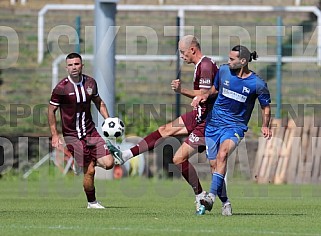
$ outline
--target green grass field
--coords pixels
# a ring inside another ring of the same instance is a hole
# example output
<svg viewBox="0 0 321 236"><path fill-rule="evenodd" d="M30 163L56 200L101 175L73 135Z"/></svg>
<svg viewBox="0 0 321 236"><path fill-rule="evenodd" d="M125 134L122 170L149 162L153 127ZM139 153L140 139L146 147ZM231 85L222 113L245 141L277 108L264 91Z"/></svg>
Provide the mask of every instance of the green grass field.
<svg viewBox="0 0 321 236"><path fill-rule="evenodd" d="M194 198L190 187L182 180L131 178L126 178L119 180L96 180L96 186L98 198L108 209L86 209L86 201L81 185L82 177L52 177L45 177L29 180L7 179L0 179L0 231L1 236L13 235L17 236L22 235L46 236L55 235L137 235L232 235L321 235L321 185L284 185L280 186L270 185L259 185L246 182L239 182L231 180L228 186L230 198L232 202L234 215L230 217L224 217L220 215L220 202L216 200L212 212L202 216L194 215ZM203 181L207 190L209 185L208 181Z"/></svg>

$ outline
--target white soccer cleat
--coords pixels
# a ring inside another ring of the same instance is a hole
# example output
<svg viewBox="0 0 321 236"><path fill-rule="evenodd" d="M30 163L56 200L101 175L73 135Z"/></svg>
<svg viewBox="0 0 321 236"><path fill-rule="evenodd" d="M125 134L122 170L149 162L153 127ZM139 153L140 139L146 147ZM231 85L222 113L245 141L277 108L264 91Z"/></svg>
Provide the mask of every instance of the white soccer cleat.
<svg viewBox="0 0 321 236"><path fill-rule="evenodd" d="M100 204L100 203L96 201L94 202L88 202L87 208L100 209L105 209L105 207Z"/></svg>
<svg viewBox="0 0 321 236"><path fill-rule="evenodd" d="M232 216L232 207L230 202L225 202L227 203L223 204L222 209L222 215L225 216Z"/></svg>

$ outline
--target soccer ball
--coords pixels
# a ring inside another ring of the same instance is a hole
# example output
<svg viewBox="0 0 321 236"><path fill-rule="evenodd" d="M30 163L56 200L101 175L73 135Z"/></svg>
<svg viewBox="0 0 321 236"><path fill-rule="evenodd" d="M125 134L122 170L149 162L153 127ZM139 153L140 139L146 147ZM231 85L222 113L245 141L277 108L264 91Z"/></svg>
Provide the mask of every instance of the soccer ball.
<svg viewBox="0 0 321 236"><path fill-rule="evenodd" d="M117 137L115 138L122 136L125 130L125 126L122 120L117 117L112 117L114 118L108 117L110 118L105 119L102 125L102 127L103 135L106 137Z"/></svg>

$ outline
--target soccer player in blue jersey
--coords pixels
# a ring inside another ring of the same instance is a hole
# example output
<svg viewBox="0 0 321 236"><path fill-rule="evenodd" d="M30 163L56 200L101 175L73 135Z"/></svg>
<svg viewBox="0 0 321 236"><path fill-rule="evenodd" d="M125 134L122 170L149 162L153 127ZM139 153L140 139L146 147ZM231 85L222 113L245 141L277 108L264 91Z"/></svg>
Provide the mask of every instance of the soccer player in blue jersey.
<svg viewBox="0 0 321 236"><path fill-rule="evenodd" d="M197 106L198 104L206 101L208 97L217 94L217 98L214 104L212 111L207 116L205 132L206 152L208 158L210 162L212 173L212 180L209 193L201 202L203 205L212 204L217 196L221 194L223 184L227 169L227 161L228 157L235 149L244 136L245 133L248 129L248 124L257 98L261 106L262 118L262 126L261 131L264 137L269 139L272 135L270 124L271 111L270 106L270 94L266 83L254 72L249 69L248 63L258 58L256 51L251 53L245 46L237 45L230 50L228 64L220 66L219 70L215 77L214 83L211 89L205 95L199 95L193 99L192 106Z"/></svg>

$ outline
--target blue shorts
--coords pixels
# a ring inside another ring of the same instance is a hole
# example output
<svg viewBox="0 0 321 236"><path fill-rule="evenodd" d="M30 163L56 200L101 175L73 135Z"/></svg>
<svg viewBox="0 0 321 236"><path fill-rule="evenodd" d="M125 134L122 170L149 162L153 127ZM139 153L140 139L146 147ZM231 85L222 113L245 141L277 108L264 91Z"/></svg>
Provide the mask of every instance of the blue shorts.
<svg viewBox="0 0 321 236"><path fill-rule="evenodd" d="M222 143L226 140L231 140L235 143L236 147L244 137L244 131L243 129L235 128L228 128L224 127L226 128L219 128L213 131L214 130L208 131L206 130L205 134L206 150L206 155L209 160L215 160L217 156L218 151L221 144Z"/></svg>

